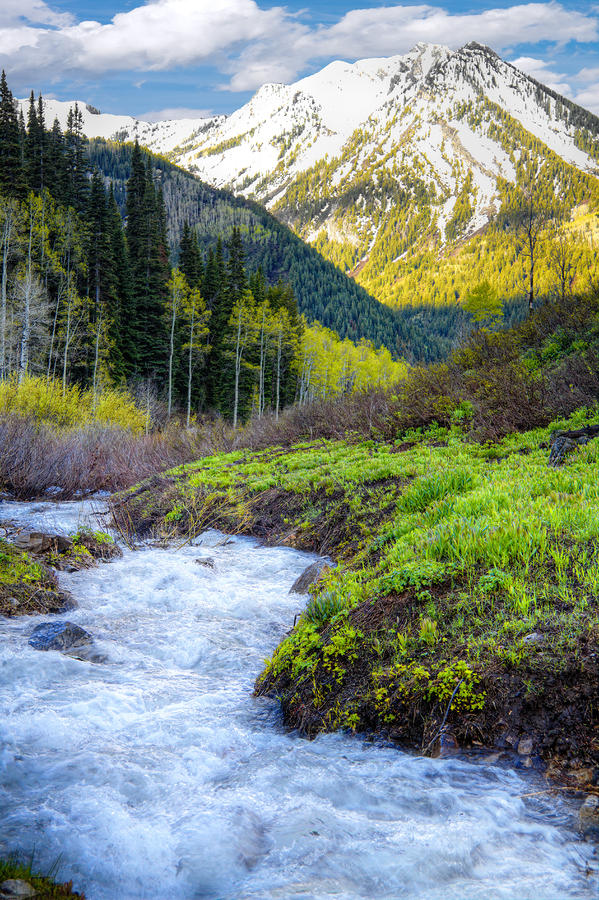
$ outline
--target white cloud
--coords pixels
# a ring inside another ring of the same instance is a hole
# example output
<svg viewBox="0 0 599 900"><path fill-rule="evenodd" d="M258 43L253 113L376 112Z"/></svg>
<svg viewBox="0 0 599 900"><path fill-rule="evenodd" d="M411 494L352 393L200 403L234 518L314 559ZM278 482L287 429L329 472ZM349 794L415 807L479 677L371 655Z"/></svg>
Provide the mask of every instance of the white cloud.
<svg viewBox="0 0 599 900"><path fill-rule="evenodd" d="M118 13L108 25L94 21L62 22L60 28L20 26L0 27L0 48L5 58L3 64L8 72L19 74L102 74L108 71L132 71L143 72L169 69L177 66L224 63L225 55L253 42L269 38L279 33L286 19L286 13L280 8L264 10L253 0L154 0L126 12ZM42 0L25 0L30 6L33 13Z"/></svg>
<svg viewBox="0 0 599 900"><path fill-rule="evenodd" d="M572 95L572 89L566 75L556 72L549 68L549 64L545 61L534 57L520 57L512 61L512 65L534 78L538 81L555 91L563 95Z"/></svg>
<svg viewBox="0 0 599 900"><path fill-rule="evenodd" d="M586 108L599 115L599 79L596 83L590 84L576 94L573 98L577 104Z"/></svg>
<svg viewBox="0 0 599 900"><path fill-rule="evenodd" d="M0 9L0 27L18 25L25 21L34 24L47 25L59 27L68 26L74 22L74 17L69 13L60 13L53 10L42 0L3 0Z"/></svg>
<svg viewBox="0 0 599 900"><path fill-rule="evenodd" d="M309 38L311 44L327 55L343 52L347 55L387 55L404 51L420 41L458 46L474 39L499 51L515 45L542 41L559 42L574 40L586 42L598 38L598 21L588 15L564 8L559 2L518 4L502 9L494 9L468 14L451 14L442 8L429 5L415 6L392 6L375 9L361 9L349 11L338 23L329 28L323 28Z"/></svg>
<svg viewBox="0 0 599 900"><path fill-rule="evenodd" d="M265 10L254 0L154 0L117 14L108 25L93 21L70 22L60 13L56 13L42 0L5 0L0 20L0 61L10 74L30 79L84 76L123 71L145 72L171 69L178 66L211 65L230 76L229 90L255 89L266 81L292 81L310 65L333 58L353 59L405 53L418 41L445 44L454 48L474 39L501 52L524 43L548 42L555 44L569 41L588 42L599 39L599 19L591 13L568 9L558 2L519 3L510 7L456 15L438 6L396 4L351 10L332 25L310 26L281 6ZM567 86L560 74L545 70L543 81L550 77L555 85Z"/></svg>
<svg viewBox="0 0 599 900"><path fill-rule="evenodd" d="M599 79L599 67L594 67L590 68L586 67L579 71L576 76L577 80L583 82L591 82Z"/></svg>
<svg viewBox="0 0 599 900"><path fill-rule="evenodd" d="M472 40L488 45L499 52L520 44L544 41L559 44L569 41L590 42L599 39L599 21L596 17L563 7L559 2L518 4L504 9L496 9L467 14L451 14L445 9L426 4L409 6L398 5L351 10L332 26L322 26L310 29L295 22L288 28L284 38L277 43L260 41L247 47L239 59L230 61L228 70L231 75L230 87L234 90L254 89L266 81L290 81L312 61L333 58L352 60L365 57L388 56L408 52L417 42L428 42L456 48ZM560 75L554 83L563 84Z"/></svg>

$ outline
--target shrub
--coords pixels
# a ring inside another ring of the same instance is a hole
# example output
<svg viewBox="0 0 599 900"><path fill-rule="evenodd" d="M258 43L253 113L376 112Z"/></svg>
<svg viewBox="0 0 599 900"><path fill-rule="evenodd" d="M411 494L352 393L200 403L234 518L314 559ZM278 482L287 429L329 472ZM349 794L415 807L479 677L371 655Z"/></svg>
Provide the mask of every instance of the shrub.
<svg viewBox="0 0 599 900"><path fill-rule="evenodd" d="M126 392L109 389L102 391L95 399L92 390L83 390L74 384L63 389L61 381L28 375L19 380L15 377L0 382L0 413L13 413L38 422L53 425L60 428L70 428L96 423L124 428L136 433L142 433L146 424L145 415Z"/></svg>
<svg viewBox="0 0 599 900"><path fill-rule="evenodd" d="M304 617L313 624L319 627L326 624L335 616L347 608L342 598L335 594L330 592L326 592L316 597L312 598L308 604L304 613Z"/></svg>

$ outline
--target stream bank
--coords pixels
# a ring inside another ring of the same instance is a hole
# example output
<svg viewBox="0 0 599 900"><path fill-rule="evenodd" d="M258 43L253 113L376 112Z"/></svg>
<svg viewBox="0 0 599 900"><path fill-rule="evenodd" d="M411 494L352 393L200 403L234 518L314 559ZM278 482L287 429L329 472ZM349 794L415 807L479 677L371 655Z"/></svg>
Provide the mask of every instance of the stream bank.
<svg viewBox="0 0 599 900"><path fill-rule="evenodd" d="M536 794L546 786L533 774L525 776L484 759L426 759L346 734L321 735L311 742L284 726L278 704L251 696L255 672L281 639L306 600L288 590L314 557L285 547L267 548L253 540L210 531L183 545L128 551L113 563L58 576L79 604L67 617L92 635L106 662L94 663L53 652L39 653L27 643L39 617L0 618L1 800L4 813L0 829L1 854L33 852L46 871L61 856L61 869L90 900L163 900L318 897L351 900L381 896L426 900L477 898L590 898L596 894L595 849L576 832L576 811L567 798ZM80 526L75 505L13 507L13 515L41 530L74 531ZM197 565L210 556L214 566Z"/></svg>
<svg viewBox="0 0 599 900"><path fill-rule="evenodd" d="M536 429L486 445L472 444L457 427L434 427L404 435L401 441L321 441L252 453L240 452L206 458L167 473L115 498L112 514L124 534L184 539L209 526L252 535L270 544L279 543L332 556L337 563L318 584L305 611L267 662L255 686L258 692L281 702L286 722L309 736L342 728L392 740L401 746L430 754L444 737L462 747L518 752L527 767L541 765L563 784L594 792L599 776L599 710L594 699L599 691L599 533L598 440L576 448L561 469L548 466L549 429Z"/></svg>

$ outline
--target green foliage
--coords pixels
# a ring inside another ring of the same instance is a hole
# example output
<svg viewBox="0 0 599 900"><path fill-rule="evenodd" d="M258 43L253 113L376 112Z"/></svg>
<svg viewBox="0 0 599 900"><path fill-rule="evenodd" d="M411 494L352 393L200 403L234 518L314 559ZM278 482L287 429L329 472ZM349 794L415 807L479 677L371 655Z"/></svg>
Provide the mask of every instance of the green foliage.
<svg viewBox="0 0 599 900"><path fill-rule="evenodd" d="M19 380L14 377L0 382L0 413L14 413L63 428L75 427L94 422L105 425L122 427L140 434L145 426L145 415L136 405L132 397L125 392L107 389L94 398L93 390L83 390L75 385L63 389L62 384L54 379L27 376Z"/></svg>
<svg viewBox="0 0 599 900"><path fill-rule="evenodd" d="M303 615L308 621L317 626L320 627L332 620L336 615L346 609L346 603L340 596L333 592L328 591L311 598L307 605Z"/></svg>
<svg viewBox="0 0 599 900"><path fill-rule="evenodd" d="M320 535L331 541L331 510L340 492L346 527L360 538L342 546L338 529L333 544L346 563L325 574L321 588L265 669L259 684L279 691L286 704L307 703L323 727L399 727L406 715L439 715L474 717L486 709L486 696L498 671L514 671L536 687L567 665L580 637L599 627L599 492L595 476L599 444L591 441L561 471L547 467L547 452L538 446L548 438L549 429L509 436L490 448L468 443L456 428L445 432L445 445L425 434L400 453L391 443L316 442L246 456L241 452L205 459L172 475L189 504L196 492L209 490L242 505L250 531L254 501L259 506L265 491L288 494L283 532L305 535L306 546L314 546ZM571 428L597 416L588 412L557 423ZM539 646L521 640L532 631L548 636Z"/></svg>
<svg viewBox="0 0 599 900"><path fill-rule="evenodd" d="M72 882L60 883L56 881L58 867L58 863L45 875L40 874L32 861L22 862L15 858L0 860L0 883L9 880L22 880L31 885L35 891L35 897L39 900L68 900L68 898L78 898L84 900L84 895L73 891Z"/></svg>
<svg viewBox="0 0 599 900"><path fill-rule="evenodd" d="M503 302L487 279L473 288L465 297L462 304L463 308L472 316L473 321L478 324L485 323L495 324L503 317Z"/></svg>
<svg viewBox="0 0 599 900"><path fill-rule="evenodd" d="M440 670L436 675L435 680L429 685L429 697L436 700L442 704L447 704L451 701L450 711L473 712L483 709L485 701L485 691L476 692L476 688L480 683L481 679L465 661L459 659L457 662Z"/></svg>
<svg viewBox="0 0 599 900"><path fill-rule="evenodd" d="M281 281L290 284L301 314L310 322L318 321L341 336L356 342L363 338L377 347L386 346L394 356L402 355L409 336L399 317L391 310L384 307L353 280L262 207L226 191L213 188L159 157L151 155L154 177L162 186L167 213L169 244L177 252L186 221L195 232L203 256L211 250L216 253L219 236L226 237L237 226L243 242L247 269L252 272L261 269L267 281L274 285ZM131 171L132 145L116 144L96 139L89 142L90 163L112 180L120 209L124 214L126 183ZM210 298L204 289L206 301L210 309Z"/></svg>
<svg viewBox="0 0 599 900"><path fill-rule="evenodd" d="M46 573L43 567L34 561L26 554L18 550L6 541L0 541L0 584L5 585L27 584L33 585L46 580Z"/></svg>

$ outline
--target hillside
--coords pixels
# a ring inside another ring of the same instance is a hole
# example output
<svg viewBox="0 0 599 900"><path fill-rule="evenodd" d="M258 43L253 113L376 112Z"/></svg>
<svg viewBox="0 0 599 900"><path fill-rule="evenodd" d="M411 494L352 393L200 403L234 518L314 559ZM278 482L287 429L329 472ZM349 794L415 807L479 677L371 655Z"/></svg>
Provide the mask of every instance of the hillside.
<svg viewBox="0 0 599 900"><path fill-rule="evenodd" d="M596 482L599 329L597 298L579 298L575 306L547 305L519 328L500 335L481 333L447 363L413 372L395 394L308 410L300 419L292 410L276 432L246 435L248 450L205 458L116 498L113 511L122 528L163 536L198 534L208 525L332 556L333 566L312 589L311 600L258 679L257 691L280 699L287 722L310 734L342 728L376 733L425 752L440 748L483 746L518 753L529 767L542 760L575 784L588 784L599 758L595 741L599 599L597 583L598 498ZM561 467L548 465L553 429L578 429L593 422L594 427L582 442L571 441ZM317 440L297 444L307 433Z"/></svg>
<svg viewBox="0 0 599 900"><path fill-rule="evenodd" d="M387 305L456 304L476 281L490 274L507 300L522 296L522 266L514 263L514 241L501 230L488 230L508 198L510 186L523 183L528 163L533 159L538 182L553 185L554 201L561 206L557 219L569 219L571 210L588 201L595 210L598 196L599 124L597 117L526 75L485 47L472 43L454 52L442 46L419 44L406 56L336 63L291 85L267 84L244 107L228 117L155 123L85 113L85 133L138 140L217 187L226 187L262 204ZM538 287L542 296L553 288L551 275L544 272ZM54 104L53 111L64 117L67 104Z"/></svg>
<svg viewBox="0 0 599 900"><path fill-rule="evenodd" d="M311 321L315 320L355 342L365 338L377 346L386 346L395 356L414 361L431 361L446 355L455 344L466 318L460 311L446 312L425 307L395 312L379 303L354 281L257 203L234 195L230 191L213 188L160 156L152 155L152 165L156 181L163 189L170 245L174 250L178 247L185 220L194 228L203 252L215 247L218 237L228 236L235 225L241 229L250 269L261 266L268 281L288 280L294 291L300 311ZM114 185L115 197L124 216L125 212L127 180L130 176L132 145L92 138L89 142L89 160Z"/></svg>

